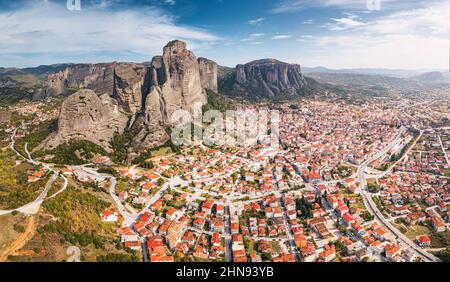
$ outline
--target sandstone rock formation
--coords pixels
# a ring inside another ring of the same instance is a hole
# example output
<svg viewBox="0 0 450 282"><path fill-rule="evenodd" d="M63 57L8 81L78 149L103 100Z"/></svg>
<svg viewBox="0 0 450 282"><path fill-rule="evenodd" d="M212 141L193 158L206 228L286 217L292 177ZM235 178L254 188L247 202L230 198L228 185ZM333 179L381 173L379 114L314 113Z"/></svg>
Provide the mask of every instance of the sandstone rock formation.
<svg viewBox="0 0 450 282"><path fill-rule="evenodd" d="M307 82L303 76L299 65L292 65L269 59L251 62L245 65L239 65L234 69L218 67L216 63L204 58L196 58L194 54L186 48L186 43L181 41L171 41L164 47L162 56L155 56L149 64L122 63L69 65L64 70L48 76L46 87L41 93L42 98L63 94L68 95L77 91L64 102L59 119L58 132L44 143L48 146L56 146L71 139L84 139L96 143L109 150L109 143L116 133L122 133L128 128L134 135L129 145L129 160L150 149L163 144L170 138L169 133L173 113L178 110L186 110L192 113L201 111L201 107L207 103L206 89L232 96L254 99L265 98L273 98L303 95L307 88Z"/></svg>
<svg viewBox="0 0 450 282"><path fill-rule="evenodd" d="M193 112L197 106L201 106L207 103L206 93L202 85L201 74L198 61L193 53L186 49L186 43L179 41L172 41L164 47L163 56L154 57L151 64L151 89L146 98L145 105L145 109L135 122L134 127L139 132L132 143L133 152L137 153L161 143L166 142L169 138L166 129L171 123L172 114L177 110L181 109Z"/></svg>
<svg viewBox="0 0 450 282"><path fill-rule="evenodd" d="M112 96L118 100L119 104L125 112L134 114L140 111L143 106L142 96L148 92L149 88L149 83L146 79L148 69L145 65L130 63L110 63L108 64L81 64L69 66L64 70L48 76L45 88L35 98L46 99L44 98L60 95L68 95L80 89L89 89L94 91L99 95L106 93Z"/></svg>
<svg viewBox="0 0 450 282"><path fill-rule="evenodd" d="M147 75L149 74L146 66L139 64L125 63L123 64L118 64L114 70L114 78L113 97L117 98L120 104L125 111L132 114L136 114L142 110L144 104L143 97L148 93L150 85Z"/></svg>
<svg viewBox="0 0 450 282"><path fill-rule="evenodd" d="M214 62L205 58L198 58L199 68L200 69L201 83L203 88L211 90L217 93L218 93L218 68L217 63Z"/></svg>
<svg viewBox="0 0 450 282"><path fill-rule="evenodd" d="M65 95L83 88L94 90L98 95L106 93L111 94L113 90L113 75L115 66L115 62L110 64L80 64L69 66L65 70L52 74L48 76L45 88L40 93L38 98L45 98L60 95Z"/></svg>
<svg viewBox="0 0 450 282"><path fill-rule="evenodd" d="M254 99L263 98L273 98L303 95L307 87L307 82L302 74L300 65L284 63L273 59L265 59L248 63L244 65L237 65L235 69L231 71L227 70L226 74L220 82L220 92L235 97L242 97Z"/></svg>
<svg viewBox="0 0 450 282"><path fill-rule="evenodd" d="M83 140L87 140L97 144L109 151L109 142L113 137L115 133L122 133L128 121L128 117L120 111L116 100L112 98L107 94L103 94L99 96L92 90L81 90L66 99L63 104L58 122L58 129L57 133L49 137L45 142L44 146L53 148L72 139Z"/></svg>
<svg viewBox="0 0 450 282"><path fill-rule="evenodd" d="M189 111L200 110L201 106L208 103L204 87L217 91L217 66L214 62L204 59L197 59L193 53L186 48L186 43L179 41L172 41L164 47L163 55L154 57L150 65L126 63L98 64L94 65L75 65L48 77L47 86L43 96L52 96L65 94L74 89L82 89L67 98L63 104L59 119L58 132L46 141L45 145L54 147L71 139L79 139L88 140L98 144L108 150L109 144L115 133L123 133L127 126L136 134L130 144L130 160L140 153L166 142L169 138L167 131L171 124L171 117L174 112L181 109Z"/></svg>

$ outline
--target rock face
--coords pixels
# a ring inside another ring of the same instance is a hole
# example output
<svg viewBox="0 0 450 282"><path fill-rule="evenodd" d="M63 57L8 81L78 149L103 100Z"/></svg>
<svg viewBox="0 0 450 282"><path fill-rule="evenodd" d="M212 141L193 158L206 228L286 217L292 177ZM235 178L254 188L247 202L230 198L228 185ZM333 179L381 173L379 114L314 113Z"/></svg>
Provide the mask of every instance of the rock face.
<svg viewBox="0 0 450 282"><path fill-rule="evenodd" d="M274 60L261 60L238 66L234 69L219 68L216 63L204 58L197 59L193 53L186 48L186 43L181 41L171 41L164 47L162 56L155 56L149 64L119 63L79 65L69 65L64 70L48 76L46 86L40 95L44 98L63 94L70 95L63 104L59 120L58 132L45 141L45 145L54 147L71 139L82 139L91 141L110 151L109 143L116 133L122 133L129 128L134 135L129 145L129 160L133 159L141 153L164 143L170 138L168 131L171 125L173 113L180 109L192 112L201 112L201 107L207 103L206 89L237 97L254 98L272 98L303 95L307 84L303 76L299 65L292 65ZM221 79L218 84L218 74Z"/></svg>
<svg viewBox="0 0 450 282"><path fill-rule="evenodd" d="M170 138L166 131L171 124L171 117L174 112L181 109L193 112L208 102L204 87L217 91L217 66L214 62L204 59L197 59L193 53L186 48L186 43L179 41L172 41L164 47L163 55L154 57L150 65L126 63L119 63L88 65L75 65L48 77L47 86L43 93L44 97L66 94L74 89L82 89L67 98L62 107L59 120L58 132L49 138L45 143L46 147L54 147L71 139L89 140L109 150L109 142L113 137L115 133L123 133L127 127L136 133L130 144L130 160L140 153L164 143Z"/></svg>
<svg viewBox="0 0 450 282"><path fill-rule="evenodd" d="M218 93L218 68L217 63L214 62L205 58L198 58L199 68L200 69L201 83L203 88L211 90L217 93Z"/></svg>
<svg viewBox="0 0 450 282"><path fill-rule="evenodd" d="M141 110L143 105L142 97L148 90L149 86L146 80L147 72L147 67L141 64L127 63L112 63L108 64L82 64L70 66L64 70L54 74L50 74L47 79L46 86L39 94L37 98L45 98L60 95L68 95L80 89L89 89L94 91L99 95L106 93L116 98L124 111L133 114L137 113Z"/></svg>
<svg viewBox="0 0 450 282"><path fill-rule="evenodd" d="M245 65L239 65L234 69L218 67L216 63L204 58L196 58L194 54L186 48L186 43L181 41L171 41L164 47L162 56L155 56L149 64L120 63L98 64L83 64L69 65L63 70L48 76L45 89L39 94L42 98L64 94L69 96L63 104L59 120L58 131L43 144L47 147L53 147L73 139L89 140L110 151L109 143L116 133L122 133L129 128L134 135L129 144L129 160L133 159L141 153L164 143L170 138L168 131L171 125L173 113L180 109L192 112L201 112L201 107L207 103L206 89L232 96L254 99L303 95L307 84L303 76L299 65L292 65L269 59L251 62Z"/></svg>
<svg viewBox="0 0 450 282"><path fill-rule="evenodd" d="M129 113L135 114L141 111L144 105L143 97L149 92L150 82L148 79L149 72L146 66L139 64L126 63L117 65L114 71L114 78L113 97L117 98L117 99L124 110Z"/></svg>
<svg viewBox="0 0 450 282"><path fill-rule="evenodd" d="M49 75L47 79L46 86L39 94L37 98L45 98L60 95L66 95L79 89L84 88L94 90L97 94L112 93L113 89L113 75L115 66L115 62L110 64L79 64L67 67L65 70Z"/></svg>
<svg viewBox="0 0 450 282"><path fill-rule="evenodd" d="M109 148L109 142L113 137L116 132L122 133L128 121L128 117L119 110L119 106L116 100L112 98L107 94L103 94L99 96L92 90L81 90L66 99L63 104L58 123L58 132L45 141L45 147L55 147L72 139L87 140L97 144L108 150Z"/></svg>
<svg viewBox="0 0 450 282"><path fill-rule="evenodd" d="M302 74L300 65L284 63L273 59L265 59L248 63L244 65L237 65L235 69L231 72L228 70L220 82L220 92L230 96L254 99L265 98L291 97L304 94L307 87L307 82Z"/></svg>
<svg viewBox="0 0 450 282"><path fill-rule="evenodd" d="M170 125L172 114L176 111L181 109L193 112L199 107L207 103L207 99L205 91L202 84L201 74L199 64L194 54L190 51L186 49L186 43L179 41L173 41L165 46L163 52L163 56L158 56L153 58L150 69L151 75L151 89L145 100L145 110L137 119L133 127L139 132L132 143L133 152L137 153L165 142L170 138L166 132L166 128Z"/></svg>

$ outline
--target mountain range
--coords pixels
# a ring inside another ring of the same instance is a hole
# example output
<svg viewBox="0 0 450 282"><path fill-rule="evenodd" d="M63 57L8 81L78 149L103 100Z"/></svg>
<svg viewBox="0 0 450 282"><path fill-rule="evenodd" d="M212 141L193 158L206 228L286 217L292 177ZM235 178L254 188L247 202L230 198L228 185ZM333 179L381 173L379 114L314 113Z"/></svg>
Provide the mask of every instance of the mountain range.
<svg viewBox="0 0 450 282"><path fill-rule="evenodd" d="M321 66L317 67L303 67L302 69L304 74L315 73L341 73L352 74L373 75L377 75L394 77L403 78L408 78L420 75L425 73L432 72L440 72L442 71L430 70L411 70L397 69L375 68L364 68L342 69L332 69Z"/></svg>
<svg viewBox="0 0 450 282"><path fill-rule="evenodd" d="M204 58L197 58L182 41L173 41L164 46L162 56L155 56L150 62L142 63L119 62L92 64L62 64L23 69L7 68L0 68L0 101L11 100L15 93L21 93L18 99L26 98L40 100L62 95L68 96L63 103L58 122L58 129L45 140L41 147L47 149L54 148L71 140L86 140L102 146L106 151L111 151L111 142L116 135L131 133L128 151L128 160L132 160L147 150L163 144L169 140L172 114L177 110L182 109L192 112L208 104L208 93L215 93L216 98L257 101L266 100L282 100L313 95L322 90L354 88L358 91L362 89L375 89L380 92L389 89L420 89L432 83L445 84L450 80L440 73L428 73L406 78L369 74L338 72L334 73L321 68L304 74L300 65L286 63L273 59L264 59L238 65L234 68L218 66L214 61Z"/></svg>

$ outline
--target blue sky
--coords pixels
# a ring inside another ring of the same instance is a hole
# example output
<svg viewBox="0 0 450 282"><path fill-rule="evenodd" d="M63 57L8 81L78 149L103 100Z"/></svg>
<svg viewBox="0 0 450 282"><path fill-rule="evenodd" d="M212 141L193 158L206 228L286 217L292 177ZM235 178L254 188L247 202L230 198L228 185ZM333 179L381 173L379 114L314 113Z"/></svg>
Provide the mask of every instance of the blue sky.
<svg viewBox="0 0 450 282"><path fill-rule="evenodd" d="M175 39L185 40L197 56L203 56L216 61L220 64L230 66L262 58L274 58L307 66L324 66L332 68L354 68L445 69L448 65L450 22L450 0L372 0L375 4L362 0L135 0L80 0L81 11L69 11L66 0L0 0L0 67L19 67L68 62L148 61L162 52L162 47L169 41Z"/></svg>

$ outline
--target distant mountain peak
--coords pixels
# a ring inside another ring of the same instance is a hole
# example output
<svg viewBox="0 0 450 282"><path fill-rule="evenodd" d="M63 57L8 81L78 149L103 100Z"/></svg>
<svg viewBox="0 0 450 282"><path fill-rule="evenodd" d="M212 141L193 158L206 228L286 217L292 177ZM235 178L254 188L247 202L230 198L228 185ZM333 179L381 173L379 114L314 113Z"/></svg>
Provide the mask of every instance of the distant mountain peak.
<svg viewBox="0 0 450 282"><path fill-rule="evenodd" d="M271 58L267 58L265 59L261 59L252 61L245 64L246 65L257 65L274 64L285 64L287 65L288 63L283 62L276 59Z"/></svg>
<svg viewBox="0 0 450 282"><path fill-rule="evenodd" d="M219 86L220 92L229 96L234 97L244 98L252 100L265 99L276 99L291 98L306 95L308 83L301 72L301 67L297 64L290 64L274 59L269 58L254 61L244 64L238 64L235 69L227 68L222 68L218 72L222 74L219 78Z"/></svg>

